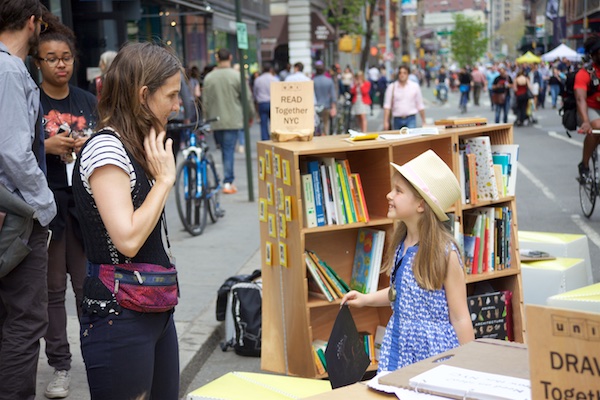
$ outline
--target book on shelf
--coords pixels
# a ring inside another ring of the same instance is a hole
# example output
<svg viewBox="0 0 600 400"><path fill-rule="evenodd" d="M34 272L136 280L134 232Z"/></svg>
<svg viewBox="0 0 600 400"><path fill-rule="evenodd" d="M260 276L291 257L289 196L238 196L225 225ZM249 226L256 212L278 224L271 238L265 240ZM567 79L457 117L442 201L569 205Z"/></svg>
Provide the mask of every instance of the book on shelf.
<svg viewBox="0 0 600 400"><path fill-rule="evenodd" d="M483 201L498 200L499 196L496 184L495 172L494 172L490 136L479 136L465 139L466 148L467 152L475 155L476 163L477 189L477 201Z"/></svg>
<svg viewBox="0 0 600 400"><path fill-rule="evenodd" d="M372 365L376 363L375 355L374 340L374 336L368 332L359 332L360 337L362 338L365 349L366 354L370 361L371 366Z"/></svg>
<svg viewBox="0 0 600 400"><path fill-rule="evenodd" d="M345 166L344 160L336 160L337 171L339 175L341 184L342 192L342 197L347 219L348 223L352 223L357 222L356 213L355 211L347 173Z"/></svg>
<svg viewBox="0 0 600 400"><path fill-rule="evenodd" d="M337 274L334 270L321 259L319 258L317 254L311 251L307 250L306 252L312 260L314 264L328 285L328 286L332 288L336 296L336 298L340 298L349 291L349 287Z"/></svg>
<svg viewBox="0 0 600 400"><path fill-rule="evenodd" d="M334 225L338 224L338 220L334 197L331 177L327 166L324 162L320 162L320 172L322 183L326 221L328 225Z"/></svg>
<svg viewBox="0 0 600 400"><path fill-rule="evenodd" d="M308 172L311 175L312 179L316 218L317 222L317 226L324 226L326 223L325 211L324 206L324 200L321 177L320 171L319 162L315 160L312 160L307 162Z"/></svg>
<svg viewBox="0 0 600 400"><path fill-rule="evenodd" d="M475 338L487 338L514 341L512 325L512 291L505 290L475 295L467 297L467 302L472 321Z"/></svg>
<svg viewBox="0 0 600 400"><path fill-rule="evenodd" d="M312 347L313 356L315 365L317 370L317 374L322 375L326 373L325 367L318 353L316 348L314 346L310 346Z"/></svg>
<svg viewBox="0 0 600 400"><path fill-rule="evenodd" d="M319 339L317 339L313 341L312 346L316 353L322 367L325 373L327 370L327 364L325 356L325 351L327 347L327 341ZM317 364L317 369L319 369L319 367Z"/></svg>
<svg viewBox="0 0 600 400"><path fill-rule="evenodd" d="M519 144L495 144L491 145L492 157L496 156L498 163L503 165L506 170L506 182L507 180L506 189L506 196L515 196L516 185L519 147ZM504 155L505 157L503 161L497 156Z"/></svg>
<svg viewBox="0 0 600 400"><path fill-rule="evenodd" d="M326 284L323 278L319 272L314 262L307 252L305 252L304 257L306 266L310 274L308 281L308 293L320 298L324 298L330 302L334 301L334 296Z"/></svg>
<svg viewBox="0 0 600 400"><path fill-rule="evenodd" d="M304 174L301 176L302 182L302 186L304 213L306 221L306 227L317 227L317 219L316 215L315 202L312 179L312 174Z"/></svg>
<svg viewBox="0 0 600 400"><path fill-rule="evenodd" d="M327 168L328 174L330 181L332 192L333 201L335 206L335 213L337 217L337 224L346 224L347 220L343 203L342 196L341 180L337 171L337 168L334 157L322 157L323 163Z"/></svg>
<svg viewBox="0 0 600 400"><path fill-rule="evenodd" d="M371 293L377 291L377 287L382 259L383 250L385 239L385 231L368 228L359 228L358 231L350 287L362 293Z"/></svg>
<svg viewBox="0 0 600 400"><path fill-rule="evenodd" d="M385 327L380 325L378 325L376 329L376 332L374 338L375 358L378 362L379 360L380 350L383 340L385 333Z"/></svg>
<svg viewBox="0 0 600 400"><path fill-rule="evenodd" d="M466 190L468 179L467 172L465 168L465 150L459 150L459 182L461 194L461 204L469 204L470 200Z"/></svg>
<svg viewBox="0 0 600 400"><path fill-rule="evenodd" d="M354 182L357 189L358 199L359 203L359 207L362 217L362 222L369 222L370 218L367 206L361 179L359 173L352 173L351 176Z"/></svg>
<svg viewBox="0 0 600 400"><path fill-rule="evenodd" d="M473 205L477 205L478 195L477 170L476 163L476 156L471 153L465 153L466 161L466 172L468 183L465 188L465 190L468 190L469 203Z"/></svg>
<svg viewBox="0 0 600 400"><path fill-rule="evenodd" d="M463 234L464 258L464 269L467 274L473 274L473 269L474 265L477 261L475 256L479 249L478 237L471 234Z"/></svg>
<svg viewBox="0 0 600 400"><path fill-rule="evenodd" d="M465 127L470 127L487 125L487 118L471 117L473 118L465 118L445 119L441 119L434 121L434 124L439 127L442 127L446 129Z"/></svg>

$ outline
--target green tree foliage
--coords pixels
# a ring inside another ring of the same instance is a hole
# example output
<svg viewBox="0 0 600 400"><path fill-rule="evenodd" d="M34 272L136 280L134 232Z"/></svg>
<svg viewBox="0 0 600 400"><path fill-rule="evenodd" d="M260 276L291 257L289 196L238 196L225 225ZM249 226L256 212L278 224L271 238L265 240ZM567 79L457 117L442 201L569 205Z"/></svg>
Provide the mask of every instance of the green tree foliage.
<svg viewBox="0 0 600 400"><path fill-rule="evenodd" d="M342 33L349 34L363 34L362 29L359 16L360 16L362 6L364 6L364 0L325 0L326 8L323 13L327 17L327 21L331 24L334 29L334 33L336 40L336 46L334 46L334 52L333 57L336 62L339 60L339 55L337 45L337 41L340 37Z"/></svg>
<svg viewBox="0 0 600 400"><path fill-rule="evenodd" d="M488 41L485 37L485 33L486 25L477 21L475 18L468 18L461 14L454 14L455 27L451 39L452 53L454 58L460 66L473 65L486 51Z"/></svg>

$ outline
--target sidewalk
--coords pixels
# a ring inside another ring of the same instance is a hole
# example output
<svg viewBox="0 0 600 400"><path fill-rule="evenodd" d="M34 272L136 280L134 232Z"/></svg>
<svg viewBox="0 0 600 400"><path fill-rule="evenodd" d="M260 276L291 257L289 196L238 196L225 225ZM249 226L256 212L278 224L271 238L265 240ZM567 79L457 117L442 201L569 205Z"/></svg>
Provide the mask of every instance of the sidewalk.
<svg viewBox="0 0 600 400"><path fill-rule="evenodd" d="M214 224L209 223L202 235L193 237L184 231L179 221L173 191L170 196L166 207L169 235L173 254L176 258L181 292L180 302L176 309L175 320L178 333L181 377L180 382L181 387L180 398L184 397L185 391L221 338L220 322L215 320L215 306L217 290L226 278L246 270L251 271L260 267L260 257L259 246L260 242L257 212L258 185L256 178L253 183L254 193L254 202L249 202L245 154L236 153L235 158L236 185L239 191L234 195L221 195L222 206L226 211L225 217ZM84 400L90 399L84 365L80 350L79 333L79 325L75 310L73 293L69 290L67 294L68 333L72 356L71 383L69 399ZM45 399L44 391L54 372L47 362L42 344L38 366L36 399ZM250 128L253 176L257 176L256 171L256 141L260 136L259 127L255 124ZM219 171L222 176L221 153L211 146Z"/></svg>

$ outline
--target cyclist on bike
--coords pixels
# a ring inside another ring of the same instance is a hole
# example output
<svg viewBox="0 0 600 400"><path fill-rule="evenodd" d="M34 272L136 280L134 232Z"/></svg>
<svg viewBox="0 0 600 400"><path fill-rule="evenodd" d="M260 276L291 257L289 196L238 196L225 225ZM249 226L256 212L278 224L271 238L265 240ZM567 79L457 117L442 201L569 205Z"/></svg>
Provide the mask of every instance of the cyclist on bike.
<svg viewBox="0 0 600 400"><path fill-rule="evenodd" d="M588 90L591 86L592 76L587 68L581 68L576 74L574 86L575 97L577 102L579 133L586 134L584 141L582 156L582 160L578 166L580 180L585 180L589 172L589 160L600 141L600 135L591 134L593 129L600 129L600 86L596 85L596 89L592 94L588 94ZM587 39L584 44L585 52L591 59L593 70L596 76L600 78L600 36L596 34Z"/></svg>

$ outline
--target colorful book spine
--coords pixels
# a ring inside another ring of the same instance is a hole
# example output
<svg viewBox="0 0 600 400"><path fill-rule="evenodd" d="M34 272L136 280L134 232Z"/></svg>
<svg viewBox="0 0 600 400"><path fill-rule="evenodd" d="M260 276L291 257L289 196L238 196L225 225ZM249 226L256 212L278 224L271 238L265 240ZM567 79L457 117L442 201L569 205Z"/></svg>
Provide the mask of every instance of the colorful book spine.
<svg viewBox="0 0 600 400"><path fill-rule="evenodd" d="M311 175L312 178L313 190L315 202L315 209L317 224L317 226L322 226L326 225L326 221L324 205L324 199L321 178L320 173L319 162L314 160L308 162L308 171Z"/></svg>
<svg viewBox="0 0 600 400"><path fill-rule="evenodd" d="M347 177L345 173L345 170L341 162L336 161L336 165L341 185L343 202L344 208L348 223L352 223L357 221L356 216L352 209L352 202Z"/></svg>
<svg viewBox="0 0 600 400"><path fill-rule="evenodd" d="M466 154L468 168L469 182L469 188L468 186L469 194L470 204L475 205L477 204L478 196L477 170L476 165L476 159L475 155L471 153Z"/></svg>
<svg viewBox="0 0 600 400"><path fill-rule="evenodd" d="M307 250L306 253L311 257L314 262L314 264L319 270L321 274L325 279L329 285L335 291L336 297L341 298L347 291L339 282L333 274L329 270L329 269L324 266L324 264L315 253Z"/></svg>
<svg viewBox="0 0 600 400"><path fill-rule="evenodd" d="M357 189L359 204L363 217L363 222L369 222L370 218L367 206L361 179L359 173L353 173L351 175Z"/></svg>
<svg viewBox="0 0 600 400"><path fill-rule="evenodd" d="M306 227L310 228L318 226L317 223L314 194L313 190L312 175L310 174L303 174L301 178L302 178L302 182L304 205L305 216L306 222Z"/></svg>
<svg viewBox="0 0 600 400"><path fill-rule="evenodd" d="M319 274L316 267L312 261L309 255L305 252L304 256L306 265L311 277L318 287L320 291L326 298L330 303L334 300L333 296L325 284L325 283Z"/></svg>
<svg viewBox="0 0 600 400"><path fill-rule="evenodd" d="M337 218L334 200L333 199L333 192L327 166L321 162L320 167L322 186L324 198L325 213L328 226L337 224Z"/></svg>

